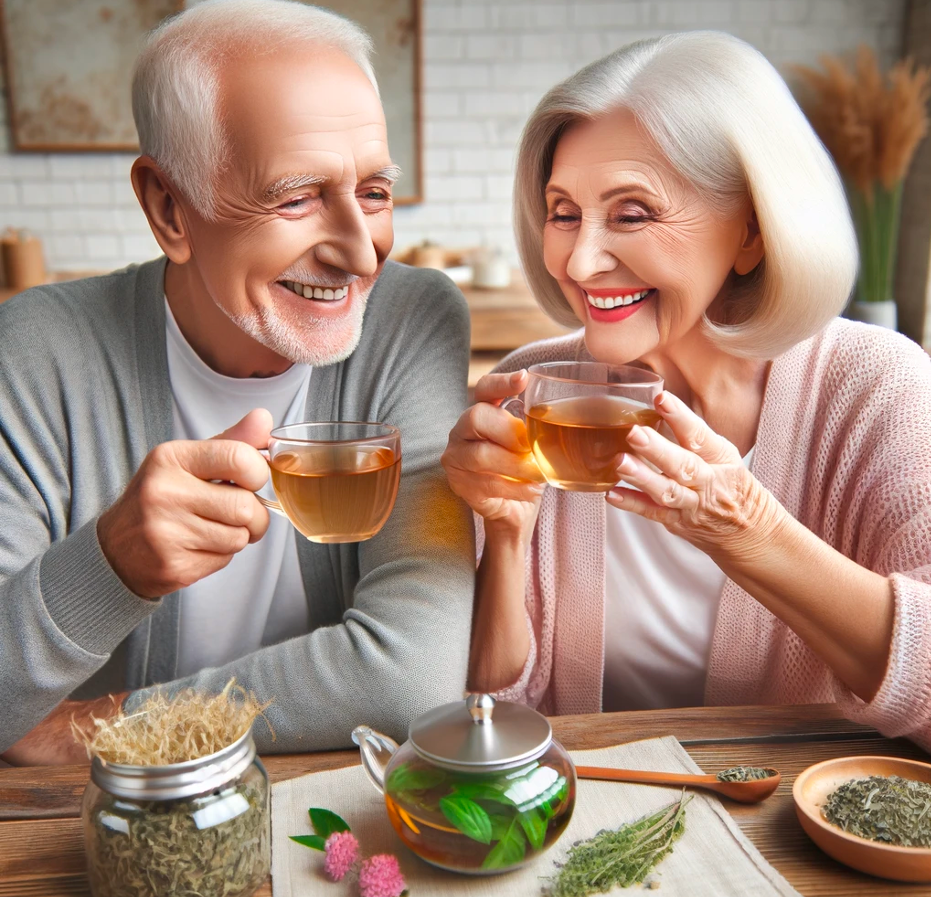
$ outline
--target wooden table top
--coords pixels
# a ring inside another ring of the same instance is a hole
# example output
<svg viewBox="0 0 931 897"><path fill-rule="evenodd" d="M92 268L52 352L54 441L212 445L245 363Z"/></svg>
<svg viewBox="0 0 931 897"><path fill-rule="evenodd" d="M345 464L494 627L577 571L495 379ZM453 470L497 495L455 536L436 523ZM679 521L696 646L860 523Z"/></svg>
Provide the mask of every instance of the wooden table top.
<svg viewBox="0 0 931 897"><path fill-rule="evenodd" d="M805 897L851 897L857 895L931 895L931 885L907 885L884 881L848 869L826 856L806 837L796 818L790 790L795 777L810 764L837 756L879 754L926 760L929 756L907 741L885 739L872 730L844 720L832 704L783 707L723 707L557 717L552 719L555 736L570 750L593 749L644 738L675 735L703 770L711 774L733 765L776 766L784 775L778 791L761 805L749 806L726 802L728 812L771 864ZM81 796L88 778L88 767L72 766L53 768L0 768L0 897L74 897L88 894L79 817ZM358 752L343 751L318 754L266 756L265 764L272 781L358 763ZM270 882L257 892L262 897L271 897Z"/></svg>

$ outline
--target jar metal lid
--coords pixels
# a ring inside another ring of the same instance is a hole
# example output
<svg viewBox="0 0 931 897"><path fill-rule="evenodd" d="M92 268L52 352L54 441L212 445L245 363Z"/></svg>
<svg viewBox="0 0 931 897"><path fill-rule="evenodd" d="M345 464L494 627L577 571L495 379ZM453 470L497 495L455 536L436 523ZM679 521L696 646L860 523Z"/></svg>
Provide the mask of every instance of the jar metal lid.
<svg viewBox="0 0 931 897"><path fill-rule="evenodd" d="M117 797L141 800L170 800L186 798L220 789L239 778L252 763L257 753L250 728L233 743L219 751L201 758L180 763L157 766L145 766L111 763L95 757L91 766L91 779L101 789Z"/></svg>
<svg viewBox="0 0 931 897"><path fill-rule="evenodd" d="M533 760L547 749L552 741L552 728L545 717L526 705L496 700L489 695L473 694L465 700L442 705L421 715L410 726L409 739L415 751L424 758L444 767L476 772L510 768Z"/></svg>

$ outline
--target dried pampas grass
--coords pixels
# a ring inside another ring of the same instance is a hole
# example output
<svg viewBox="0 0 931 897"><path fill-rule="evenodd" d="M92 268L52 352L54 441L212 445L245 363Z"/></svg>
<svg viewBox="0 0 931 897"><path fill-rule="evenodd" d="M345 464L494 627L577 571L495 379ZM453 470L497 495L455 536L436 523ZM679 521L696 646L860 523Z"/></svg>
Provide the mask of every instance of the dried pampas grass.
<svg viewBox="0 0 931 897"><path fill-rule="evenodd" d="M861 44L851 71L838 57L822 56L823 72L806 66L793 67L805 84L809 96L803 99L803 106L815 130L835 160L843 176L869 198L877 182L890 191L904 179L918 144L928 129L927 103L931 95L931 70L918 66L910 58L898 62L884 79L873 49Z"/></svg>
<svg viewBox="0 0 931 897"><path fill-rule="evenodd" d="M191 689L183 691L170 700L160 693L147 700L140 708L128 715L121 711L110 719L92 718L92 732L72 722L72 730L77 741L85 745L88 755L112 763L142 766L158 766L179 763L208 756L237 741L260 715L275 735L263 712L272 702L260 703L252 693L235 684L235 679L231 679L219 695L206 695Z"/></svg>
<svg viewBox="0 0 931 897"><path fill-rule="evenodd" d="M803 66L795 66L810 94L802 102L811 124L835 161L848 186L848 193L860 250L860 269L858 277L858 299L865 302L891 301L903 184L917 146L928 130L927 102L931 96L931 69L916 66L911 58L898 62L884 78L872 49L861 45L851 71L836 57L822 56L823 72Z"/></svg>

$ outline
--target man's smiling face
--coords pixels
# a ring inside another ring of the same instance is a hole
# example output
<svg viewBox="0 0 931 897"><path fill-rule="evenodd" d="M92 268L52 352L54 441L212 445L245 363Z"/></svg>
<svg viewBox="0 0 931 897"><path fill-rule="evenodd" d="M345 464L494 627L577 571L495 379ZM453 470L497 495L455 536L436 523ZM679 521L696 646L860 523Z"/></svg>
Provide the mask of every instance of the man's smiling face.
<svg viewBox="0 0 931 897"><path fill-rule="evenodd" d="M215 183L215 220L207 221L184 202L191 248L201 281L213 302L249 336L289 361L321 365L345 359L358 344L366 299L386 260L393 243L391 186L397 174L389 156L384 112L373 86L354 62L338 50L308 48L306 43L225 67L220 80L220 112L231 150L230 163Z"/></svg>

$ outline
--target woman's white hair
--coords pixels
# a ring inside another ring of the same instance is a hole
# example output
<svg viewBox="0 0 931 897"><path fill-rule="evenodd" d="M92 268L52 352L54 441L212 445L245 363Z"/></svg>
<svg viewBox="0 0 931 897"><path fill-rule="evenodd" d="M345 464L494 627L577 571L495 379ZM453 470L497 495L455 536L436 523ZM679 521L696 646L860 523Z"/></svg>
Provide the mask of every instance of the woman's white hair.
<svg viewBox="0 0 931 897"><path fill-rule="evenodd" d="M355 62L378 91L371 59L373 46L370 38L358 25L326 9L287 0L206 0L164 21L149 37L136 63L132 87L133 113L142 153L153 157L204 218L214 218L214 189L217 178L229 160L230 149L219 110L219 67L243 57L270 54L296 43L340 50Z"/></svg>
<svg viewBox="0 0 931 897"><path fill-rule="evenodd" d="M543 265L542 245L546 210L544 195L559 137L574 123L594 119L619 108L630 109L679 173L722 215L734 214L750 196L764 242L764 258L754 271L741 277L733 274L725 322L702 321L711 339L731 354L772 359L820 330L845 307L857 275L857 246L843 187L832 161L778 73L759 52L746 43L726 33L698 31L635 42L596 61L547 92L523 129L518 155L515 188L515 227L520 258L529 284L543 310L560 323L579 326L559 286Z"/></svg>

